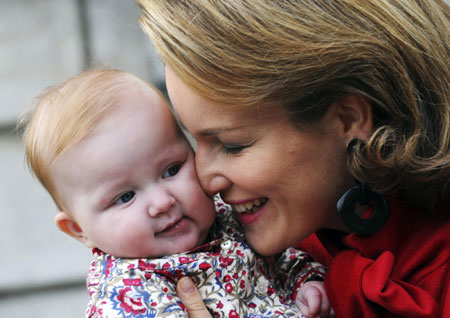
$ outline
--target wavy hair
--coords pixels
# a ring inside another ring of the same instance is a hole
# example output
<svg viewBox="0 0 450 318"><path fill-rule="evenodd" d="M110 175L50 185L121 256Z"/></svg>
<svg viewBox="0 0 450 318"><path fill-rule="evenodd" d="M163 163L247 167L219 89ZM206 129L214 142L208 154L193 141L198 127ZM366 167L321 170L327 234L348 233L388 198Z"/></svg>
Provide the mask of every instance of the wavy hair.
<svg viewBox="0 0 450 318"><path fill-rule="evenodd" d="M139 0L142 13L140 25L151 39L163 61L189 86L208 99L230 105L242 111L260 106L262 102L275 102L285 108L293 123L299 127L319 120L334 101L351 94L365 97L371 104L374 115L374 130L367 144L359 148L349 157L348 168L355 178L384 194L407 193L413 198L434 200L440 196L448 196L450 171L450 7L445 1L433 0L340 0L332 1L310 0L283 0L277 1L255 0L209 0L195 1Z"/></svg>

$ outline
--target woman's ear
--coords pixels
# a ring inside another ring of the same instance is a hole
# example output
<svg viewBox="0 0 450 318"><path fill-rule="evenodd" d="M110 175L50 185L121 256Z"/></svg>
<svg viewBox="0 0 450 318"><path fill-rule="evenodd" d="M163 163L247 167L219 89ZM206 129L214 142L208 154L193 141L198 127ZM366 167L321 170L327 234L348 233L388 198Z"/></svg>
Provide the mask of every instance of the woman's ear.
<svg viewBox="0 0 450 318"><path fill-rule="evenodd" d="M351 95L340 99L335 102L336 111L342 124L344 136L347 144L353 139L357 138L367 142L373 130L373 114L371 104L365 97L355 95Z"/></svg>
<svg viewBox="0 0 450 318"><path fill-rule="evenodd" d="M57 226L61 231L85 244L86 246L91 247L89 243L88 238L85 236L83 231L79 225L73 218L70 214L62 211L55 216L55 222Z"/></svg>

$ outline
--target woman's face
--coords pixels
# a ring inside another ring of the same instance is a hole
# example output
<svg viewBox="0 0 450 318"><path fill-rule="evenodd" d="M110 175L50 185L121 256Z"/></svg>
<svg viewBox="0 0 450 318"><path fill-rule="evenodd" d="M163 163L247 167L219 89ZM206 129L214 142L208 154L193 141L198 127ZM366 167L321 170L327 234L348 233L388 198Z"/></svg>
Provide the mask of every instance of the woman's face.
<svg viewBox="0 0 450 318"><path fill-rule="evenodd" d="M245 228L245 235L250 245L262 255L273 255L288 247L296 244L313 232L323 227L342 229L342 225L337 217L336 206L337 200L352 183L346 169L346 143L342 132L342 123L331 107L320 123L320 129L301 131L293 126L280 106L249 113L232 109L201 97L183 83L170 69L166 69L166 78L169 94L175 110L181 122L197 141L196 163L198 176L203 187L208 194L220 193L224 201L231 204L239 219Z"/></svg>

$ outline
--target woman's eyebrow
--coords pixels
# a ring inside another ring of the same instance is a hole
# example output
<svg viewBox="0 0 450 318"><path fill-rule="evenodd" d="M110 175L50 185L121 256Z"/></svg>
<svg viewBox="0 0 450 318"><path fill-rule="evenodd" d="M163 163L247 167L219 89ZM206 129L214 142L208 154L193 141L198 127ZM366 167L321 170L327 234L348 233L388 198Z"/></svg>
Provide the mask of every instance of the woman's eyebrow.
<svg viewBox="0 0 450 318"><path fill-rule="evenodd" d="M203 129L196 133L199 137L208 137L218 135L222 133L226 133L234 131L241 130L249 126L242 125L242 126L233 127L213 128L207 128Z"/></svg>
<svg viewBox="0 0 450 318"><path fill-rule="evenodd" d="M200 137L207 137L217 135L224 131L228 131L232 129L204 129L200 131L196 134Z"/></svg>
<svg viewBox="0 0 450 318"><path fill-rule="evenodd" d="M228 128L230 127L216 128L207 128L203 129L198 132L191 132L187 129L183 122L178 118L178 123L182 129L189 132L194 136L195 135L199 137L206 138L204 137L214 136L224 132L228 132L245 128L247 126L241 125L243 126L234 127Z"/></svg>

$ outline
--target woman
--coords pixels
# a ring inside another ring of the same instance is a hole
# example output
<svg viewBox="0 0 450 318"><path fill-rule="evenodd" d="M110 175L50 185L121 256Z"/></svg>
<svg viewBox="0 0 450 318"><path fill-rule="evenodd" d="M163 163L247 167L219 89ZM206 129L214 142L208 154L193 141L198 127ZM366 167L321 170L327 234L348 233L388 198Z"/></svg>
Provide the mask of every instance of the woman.
<svg viewBox="0 0 450 318"><path fill-rule="evenodd" d="M324 283L337 317L448 317L450 313L450 220L449 216L450 134L450 8L444 1L379 1L301 1L184 1L140 0L143 15L140 22L166 64L166 79L170 97L180 121L197 141L196 163L200 181L209 194L219 193L237 212L250 246L263 255L274 255L289 246L298 244L330 268ZM208 317L192 285L182 279L180 293L192 317Z"/></svg>

